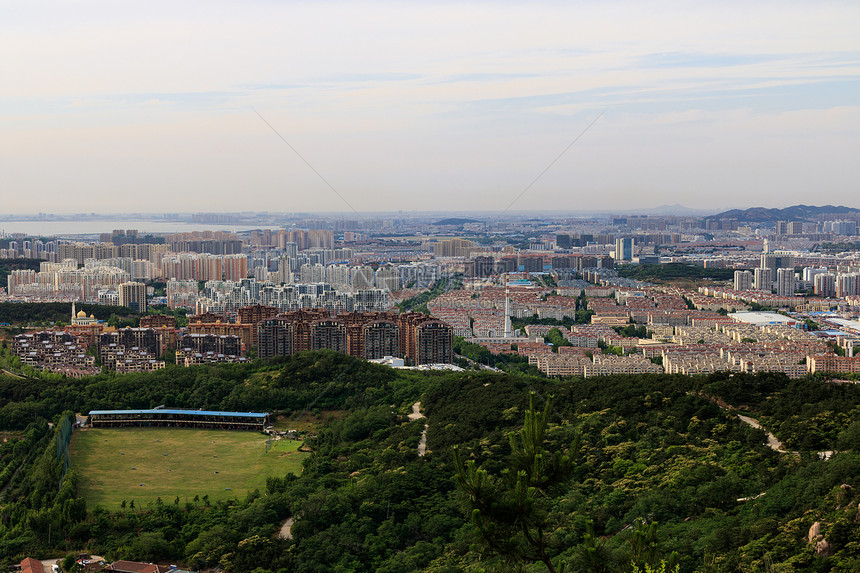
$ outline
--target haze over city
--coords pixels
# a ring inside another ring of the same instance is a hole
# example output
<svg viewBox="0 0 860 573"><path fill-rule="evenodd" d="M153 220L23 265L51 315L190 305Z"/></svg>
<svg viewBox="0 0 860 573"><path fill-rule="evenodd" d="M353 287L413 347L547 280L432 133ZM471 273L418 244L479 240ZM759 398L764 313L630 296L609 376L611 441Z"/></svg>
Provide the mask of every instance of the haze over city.
<svg viewBox="0 0 860 573"><path fill-rule="evenodd" d="M235 211L240 209L292 211L360 211L505 209L579 134L583 135L512 208L516 209L636 209L671 203L717 211L734 207L792 205L816 197L833 204L855 204L860 167L852 156L860 137L860 63L860 6L853 2L739 3L622 2L436 3L349 2L293 3L149 3L132 8L108 2L17 4L0 9L0 44L5 54L0 71L6 80L0 102L0 161L6 213L59 212ZM346 199L342 200L274 133L273 128Z"/></svg>

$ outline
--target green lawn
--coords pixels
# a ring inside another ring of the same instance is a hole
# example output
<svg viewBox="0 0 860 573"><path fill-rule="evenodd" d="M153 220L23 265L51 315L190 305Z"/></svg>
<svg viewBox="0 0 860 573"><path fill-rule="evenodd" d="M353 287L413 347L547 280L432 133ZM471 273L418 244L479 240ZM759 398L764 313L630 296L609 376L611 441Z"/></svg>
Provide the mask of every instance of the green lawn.
<svg viewBox="0 0 860 573"><path fill-rule="evenodd" d="M135 507L143 507L160 497L164 503L173 503L178 495L181 503L192 502L194 497L208 495L210 501L242 497L255 489L264 490L266 477L300 472L302 462L308 454L297 451L300 441L275 440L269 452L265 452L266 437L256 432L162 428L126 428L90 429L75 431L71 443L72 464L80 478L79 489L89 508L99 505L111 510L118 509L122 501L135 500Z"/></svg>

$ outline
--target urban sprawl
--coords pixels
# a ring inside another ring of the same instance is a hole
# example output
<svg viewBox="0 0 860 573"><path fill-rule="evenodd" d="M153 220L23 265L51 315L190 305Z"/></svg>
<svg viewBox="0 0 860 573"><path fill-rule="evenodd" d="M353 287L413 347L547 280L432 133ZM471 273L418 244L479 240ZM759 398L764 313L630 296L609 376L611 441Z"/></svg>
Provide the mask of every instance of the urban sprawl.
<svg viewBox="0 0 860 573"><path fill-rule="evenodd" d="M511 219L489 222L466 219L295 220L281 229L233 233L217 231L154 235L123 229L86 240L79 237L50 238L11 233L0 238L0 259L35 261L31 268L11 270L0 302L68 302L68 320L44 325L29 324L14 336L11 347L23 365L69 376L84 376L106 369L120 373L157 370L169 360L183 366L285 356L306 350L327 349L400 367L439 368L494 368L454 351L459 342L480 345L493 355L516 356L549 376L595 376L620 373L782 372L793 378L816 372L860 373L860 358L853 356L860 337L860 254L857 250L858 214L841 213L802 220L765 221L667 216L620 216L586 219ZM83 303L125 307L141 315L135 326L111 325L75 307ZM660 268L696 271L662 280Z"/></svg>

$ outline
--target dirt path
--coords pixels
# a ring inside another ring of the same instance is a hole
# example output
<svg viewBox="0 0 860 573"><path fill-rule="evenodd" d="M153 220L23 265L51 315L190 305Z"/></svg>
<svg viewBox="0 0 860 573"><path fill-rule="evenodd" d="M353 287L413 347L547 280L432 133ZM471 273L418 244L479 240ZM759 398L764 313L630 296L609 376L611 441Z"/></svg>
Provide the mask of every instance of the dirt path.
<svg viewBox="0 0 860 573"><path fill-rule="evenodd" d="M427 432L429 425L425 423L418 446L418 456L423 457L426 453ZM412 405L412 411L408 416L409 420L414 421L425 417L420 411L421 404L419 400Z"/></svg>
<svg viewBox="0 0 860 573"><path fill-rule="evenodd" d="M789 452L783 448L783 444L777 439L775 435L765 430L767 437L767 445L773 450L782 453L792 453L794 452ZM740 420L757 429L763 429L757 420L750 417L738 414Z"/></svg>
<svg viewBox="0 0 860 573"><path fill-rule="evenodd" d="M292 535L291 530L294 522L294 518L290 516L281 526L279 532L278 537L282 539L292 539Z"/></svg>
<svg viewBox="0 0 860 573"><path fill-rule="evenodd" d="M412 412L408 416L409 420L414 421L425 417L420 411L421 404L419 400L412 405Z"/></svg>
<svg viewBox="0 0 860 573"><path fill-rule="evenodd" d="M742 421L757 429L763 429L767 435L767 444L771 449L780 453L789 453L799 457L799 452L786 450L784 447L783 443L778 440L775 435L763 428L758 422L758 421L750 417L738 414L738 418ZM821 451L816 453L820 459L827 460L833 455L833 451Z"/></svg>

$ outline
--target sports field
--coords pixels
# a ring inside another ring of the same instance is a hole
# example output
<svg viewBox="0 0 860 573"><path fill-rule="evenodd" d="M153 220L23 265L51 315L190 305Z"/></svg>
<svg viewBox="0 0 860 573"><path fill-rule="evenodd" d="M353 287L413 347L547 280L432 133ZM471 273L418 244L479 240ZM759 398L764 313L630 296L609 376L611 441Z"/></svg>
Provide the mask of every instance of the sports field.
<svg viewBox="0 0 860 573"><path fill-rule="evenodd" d="M122 501L135 500L135 507L143 507L160 497L164 503L172 504L178 495L182 504L193 501L193 497L208 495L210 501L241 498L254 489L265 490L266 476L282 476L288 473L300 473L302 462L308 454L296 450L302 444L298 441L278 440L272 442L270 450L266 452L266 437L256 432L170 428L90 428L73 433L70 449L73 467L79 476L79 492L86 500L89 508L99 505L110 510L118 509Z"/></svg>

